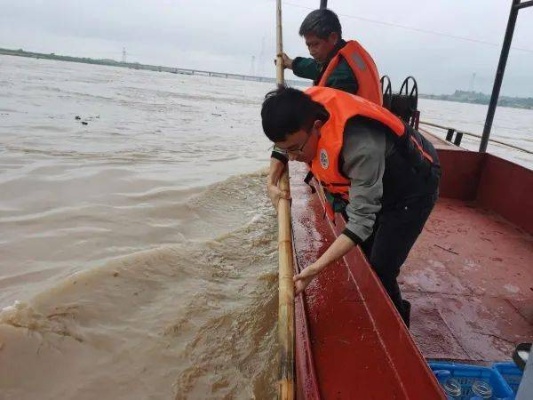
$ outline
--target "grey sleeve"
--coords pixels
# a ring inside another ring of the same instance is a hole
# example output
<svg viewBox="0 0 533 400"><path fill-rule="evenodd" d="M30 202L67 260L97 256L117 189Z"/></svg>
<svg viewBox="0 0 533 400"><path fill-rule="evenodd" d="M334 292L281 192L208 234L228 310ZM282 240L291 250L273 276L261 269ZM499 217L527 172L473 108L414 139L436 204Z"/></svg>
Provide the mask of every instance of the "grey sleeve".
<svg viewBox="0 0 533 400"><path fill-rule="evenodd" d="M374 126L363 123L359 120L353 120L347 124L344 134L344 143L342 153L343 160L342 171L350 180L349 201L346 210L349 219L346 225L346 233L353 241L354 235L361 241L365 241L371 235L376 218L376 214L380 211L383 192L383 185L382 180L385 169L385 160L387 148L387 140L385 132L378 130Z"/></svg>

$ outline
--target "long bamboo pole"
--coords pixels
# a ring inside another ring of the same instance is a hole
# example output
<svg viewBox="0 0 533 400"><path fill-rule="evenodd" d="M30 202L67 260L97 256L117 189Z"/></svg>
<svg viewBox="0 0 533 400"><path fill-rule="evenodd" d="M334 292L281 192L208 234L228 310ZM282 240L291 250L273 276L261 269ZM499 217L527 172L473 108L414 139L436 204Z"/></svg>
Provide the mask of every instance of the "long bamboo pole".
<svg viewBox="0 0 533 400"><path fill-rule="evenodd" d="M276 7L276 47L277 51L276 74L276 80L278 86L282 86L285 84L284 79L284 72L282 55L283 53L282 28L282 11L281 0L277 0Z"/></svg>
<svg viewBox="0 0 533 400"><path fill-rule="evenodd" d="M281 198L278 204L278 225L279 229L278 240L279 262L279 300L278 323L278 333L280 345L280 362L279 375L278 398L282 400L294 400L294 394L294 313L293 252L291 230L290 200ZM282 38L281 0L277 0L277 11L276 15L277 29L277 83L279 87L284 85L284 72L282 56L283 51ZM287 165L281 177L279 184L280 190L290 193L290 188Z"/></svg>

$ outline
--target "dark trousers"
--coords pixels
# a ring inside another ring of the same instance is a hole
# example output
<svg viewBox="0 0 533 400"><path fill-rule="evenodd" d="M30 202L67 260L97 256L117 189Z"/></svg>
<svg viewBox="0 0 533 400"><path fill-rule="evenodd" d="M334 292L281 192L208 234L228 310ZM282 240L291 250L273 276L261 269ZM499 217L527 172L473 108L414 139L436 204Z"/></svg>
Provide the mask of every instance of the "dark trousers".
<svg viewBox="0 0 533 400"><path fill-rule="evenodd" d="M434 206L437 195L423 198L407 205L398 206L393 209L385 209L378 213L372 235L360 246L406 324L409 325L409 318L410 306L408 302L403 301L397 279L401 267L420 233Z"/></svg>

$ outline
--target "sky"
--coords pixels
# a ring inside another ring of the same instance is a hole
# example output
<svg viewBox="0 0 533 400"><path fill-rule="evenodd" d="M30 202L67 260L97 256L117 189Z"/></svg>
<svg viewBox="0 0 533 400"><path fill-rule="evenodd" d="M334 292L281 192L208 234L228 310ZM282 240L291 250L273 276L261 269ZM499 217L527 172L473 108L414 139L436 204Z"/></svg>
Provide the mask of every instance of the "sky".
<svg viewBox="0 0 533 400"><path fill-rule="evenodd" d="M0 47L66 55L121 60L125 48L127 61L175 67L268 76L275 77L275 0L0 0ZM390 75L394 92L398 91L404 78L411 74L416 78L420 93L451 94L457 89L481 91L490 95L508 19L511 0L412 0L406 1L328 0L328 7L338 14L342 25L344 38L358 40L373 56L381 74ZM500 95L533 97L533 6L520 10ZM284 51L291 57L308 55L303 39L298 34L300 24L308 13L319 6L320 0L291 0L282 2ZM289 71L285 78L295 78Z"/></svg>

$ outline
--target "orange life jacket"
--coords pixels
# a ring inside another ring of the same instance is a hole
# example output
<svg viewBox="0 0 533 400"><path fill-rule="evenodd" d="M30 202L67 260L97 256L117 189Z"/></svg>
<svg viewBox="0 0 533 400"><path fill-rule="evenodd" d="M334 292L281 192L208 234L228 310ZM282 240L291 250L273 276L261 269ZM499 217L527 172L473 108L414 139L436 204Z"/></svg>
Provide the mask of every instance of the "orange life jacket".
<svg viewBox="0 0 533 400"><path fill-rule="evenodd" d="M348 41L346 45L338 51L336 55L331 59L317 86L325 86L328 79L343 57L345 59L357 80L358 86L357 95L381 106L383 103L383 98L379 74L376 66L372 58L366 50L356 41Z"/></svg>
<svg viewBox="0 0 533 400"><path fill-rule="evenodd" d="M415 158L425 163L434 164L433 157L424 151L421 140L416 138L419 133L413 133L403 121L386 109L355 95L331 88L315 86L305 91L313 100L322 104L329 113L329 118L320 129L320 137L318 141L316 154L310 165L311 172L329 194L348 200L350 180L341 172L339 163L343 144L345 125L350 118L359 116L378 121L388 127L394 134L396 140L402 146L408 148L407 152L416 153ZM329 215L331 210L327 210Z"/></svg>

